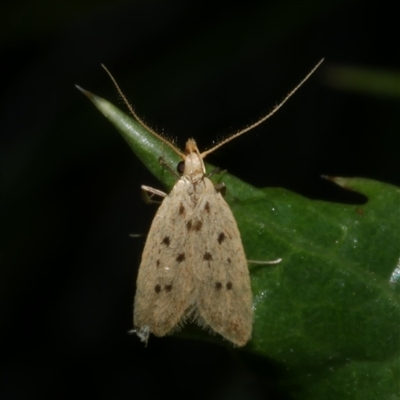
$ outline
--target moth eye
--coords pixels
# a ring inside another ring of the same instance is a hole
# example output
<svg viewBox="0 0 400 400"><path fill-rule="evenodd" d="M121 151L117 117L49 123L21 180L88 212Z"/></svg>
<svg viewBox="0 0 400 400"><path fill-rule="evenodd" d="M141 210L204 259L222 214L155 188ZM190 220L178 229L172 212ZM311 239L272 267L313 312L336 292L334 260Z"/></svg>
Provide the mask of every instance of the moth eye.
<svg viewBox="0 0 400 400"><path fill-rule="evenodd" d="M184 161L180 161L177 165L177 172L181 175L183 174L184 170Z"/></svg>

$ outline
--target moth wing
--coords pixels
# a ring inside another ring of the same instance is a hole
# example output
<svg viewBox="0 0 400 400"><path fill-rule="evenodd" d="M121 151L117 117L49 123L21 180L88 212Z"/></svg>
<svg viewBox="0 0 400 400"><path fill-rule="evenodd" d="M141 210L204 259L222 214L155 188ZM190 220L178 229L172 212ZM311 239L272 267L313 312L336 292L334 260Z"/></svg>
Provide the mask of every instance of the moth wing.
<svg viewBox="0 0 400 400"><path fill-rule="evenodd" d="M164 336L177 328L193 302L193 280L192 269L188 252L185 218L191 207L187 202L187 197L181 195L186 186L181 179L175 185L170 194L165 197L154 218L146 241L138 274L137 287L134 304L134 325L139 336L146 342L150 331L157 336Z"/></svg>
<svg viewBox="0 0 400 400"><path fill-rule="evenodd" d="M250 279L247 262L236 221L228 205L220 193L216 191L212 183L208 178L204 178L206 183L206 189L197 206L196 211L203 222L202 229L202 235L191 235L193 240L197 240L193 263L196 280L196 301L198 316L198 322L202 325L206 325L238 346L244 346L251 336L253 317Z"/></svg>

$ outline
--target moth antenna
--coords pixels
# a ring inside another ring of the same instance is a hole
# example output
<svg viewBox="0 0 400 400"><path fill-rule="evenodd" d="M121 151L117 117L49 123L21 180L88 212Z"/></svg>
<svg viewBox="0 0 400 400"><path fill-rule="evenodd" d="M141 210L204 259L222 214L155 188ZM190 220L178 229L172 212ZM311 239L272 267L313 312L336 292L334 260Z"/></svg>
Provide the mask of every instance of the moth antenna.
<svg viewBox="0 0 400 400"><path fill-rule="evenodd" d="M227 143L233 140L247 132L253 129L264 122L277 112L289 99L310 77L321 64L325 60L322 58L313 68L301 81L295 88L291 90L281 102L277 105L266 115L254 123L225 139L210 149L205 151L201 153L201 157L204 158L209 154L221 147Z"/></svg>
<svg viewBox="0 0 400 400"><path fill-rule="evenodd" d="M101 64L102 67L106 72L109 76L117 90L118 94L120 95L128 109L132 115L139 123L143 127L168 146L183 159L185 158L184 154L171 143L150 127L142 120L134 110L132 106L128 101L115 79L108 69L106 68L104 64Z"/></svg>

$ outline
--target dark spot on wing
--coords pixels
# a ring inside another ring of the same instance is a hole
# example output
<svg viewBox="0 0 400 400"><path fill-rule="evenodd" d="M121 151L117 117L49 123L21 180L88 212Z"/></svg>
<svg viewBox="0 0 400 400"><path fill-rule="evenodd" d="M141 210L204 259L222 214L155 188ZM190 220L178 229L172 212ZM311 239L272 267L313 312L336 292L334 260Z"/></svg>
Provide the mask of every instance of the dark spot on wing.
<svg viewBox="0 0 400 400"><path fill-rule="evenodd" d="M204 207L204 209L208 214L210 211L210 206L208 201L207 201Z"/></svg>
<svg viewBox="0 0 400 400"><path fill-rule="evenodd" d="M196 231L200 231L202 227L202 222L199 220L197 220L194 225L193 228Z"/></svg>
<svg viewBox="0 0 400 400"><path fill-rule="evenodd" d="M170 285L165 285L164 287L166 292L170 292L172 289L172 284L168 284Z"/></svg>
<svg viewBox="0 0 400 400"><path fill-rule="evenodd" d="M202 227L202 222L199 220L198 220L193 223L192 224L192 220L190 220L186 223L186 227L188 231L194 230L195 231L200 231Z"/></svg>
<svg viewBox="0 0 400 400"><path fill-rule="evenodd" d="M226 287L227 290L231 290L233 285L232 286L232 282L227 282Z"/></svg>
<svg viewBox="0 0 400 400"><path fill-rule="evenodd" d="M156 264L158 268L160 264L160 260L157 260L156 263Z"/></svg>
<svg viewBox="0 0 400 400"><path fill-rule="evenodd" d="M161 292L161 286L158 284L157 284L154 289L157 294Z"/></svg>
<svg viewBox="0 0 400 400"><path fill-rule="evenodd" d="M178 262L181 262L185 260L185 253L181 253L176 257L176 261Z"/></svg>
<svg viewBox="0 0 400 400"><path fill-rule="evenodd" d="M170 238L167 236L165 236L162 241L162 244L164 244L168 247L170 244Z"/></svg>
<svg viewBox="0 0 400 400"><path fill-rule="evenodd" d="M222 283L220 282L216 282L215 284L215 288L218 290L220 290L222 287Z"/></svg>
<svg viewBox="0 0 400 400"><path fill-rule="evenodd" d="M185 211L185 208L182 203L180 203L179 212L180 215L184 215Z"/></svg>
<svg viewBox="0 0 400 400"><path fill-rule="evenodd" d="M212 260L212 256L211 253L207 252L205 254L204 252L203 260L208 261Z"/></svg>
<svg viewBox="0 0 400 400"><path fill-rule="evenodd" d="M220 245L225 239L225 234L222 232L221 232L218 237L218 241Z"/></svg>
<svg viewBox="0 0 400 400"><path fill-rule="evenodd" d="M231 260L228 256L227 260L227 264L228 262L230 265L231 261Z"/></svg>

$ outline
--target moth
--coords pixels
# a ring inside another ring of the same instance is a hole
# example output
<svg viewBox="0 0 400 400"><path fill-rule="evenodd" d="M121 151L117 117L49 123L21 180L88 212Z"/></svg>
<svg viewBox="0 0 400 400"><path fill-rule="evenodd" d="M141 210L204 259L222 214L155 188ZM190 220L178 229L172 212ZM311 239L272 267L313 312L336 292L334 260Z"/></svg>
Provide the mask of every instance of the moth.
<svg viewBox="0 0 400 400"><path fill-rule="evenodd" d="M180 329L185 322L191 321L220 335L237 346L243 346L251 339L253 318L252 296L248 266L238 227L233 214L221 193L206 175L204 158L215 150L259 125L272 116L296 92L321 64L322 59L306 76L271 112L253 124L225 139L207 151L200 152L194 139L188 139L183 153L171 143L147 126L135 112L108 70L104 67L135 119L179 155L183 160L178 166L180 176L169 194L142 185L142 189L153 195L164 197L151 225L144 248L137 278L137 289L134 302L134 330L141 340L147 344L150 333L160 337L170 334ZM277 260L268 263L275 263L281 260Z"/></svg>

